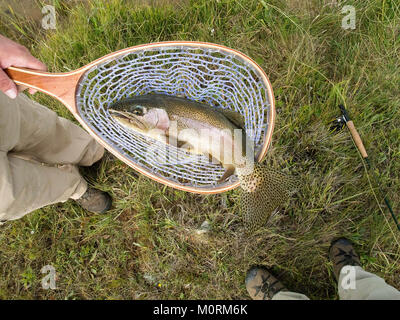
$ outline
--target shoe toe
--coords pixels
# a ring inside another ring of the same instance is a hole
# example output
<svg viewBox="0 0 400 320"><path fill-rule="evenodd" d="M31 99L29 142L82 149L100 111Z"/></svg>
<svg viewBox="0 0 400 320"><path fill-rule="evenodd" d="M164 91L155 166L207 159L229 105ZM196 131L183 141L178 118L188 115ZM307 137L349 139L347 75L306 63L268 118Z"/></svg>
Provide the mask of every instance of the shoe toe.
<svg viewBox="0 0 400 320"><path fill-rule="evenodd" d="M245 281L246 285L251 281L253 281L257 275L259 269L255 267L254 267L249 270L248 270Z"/></svg>

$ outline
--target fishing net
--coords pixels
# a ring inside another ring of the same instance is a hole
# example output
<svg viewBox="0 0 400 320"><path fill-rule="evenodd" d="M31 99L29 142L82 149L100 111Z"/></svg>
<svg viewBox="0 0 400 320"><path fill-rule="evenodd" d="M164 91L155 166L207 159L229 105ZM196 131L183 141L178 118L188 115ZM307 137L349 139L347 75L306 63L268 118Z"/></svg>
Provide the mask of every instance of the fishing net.
<svg viewBox="0 0 400 320"><path fill-rule="evenodd" d="M76 93L77 103L77 111L91 129L116 151L144 170L159 178L180 186L185 186L205 190L236 183L237 175L222 183L217 183L224 173L224 169L220 164L212 163L208 157L192 154L173 146L164 144L123 127L113 120L108 112L108 108L112 103L129 97L154 93L159 93L183 97L210 105L214 107L234 110L244 116L246 133L254 144L256 154L265 147L266 133L271 125L272 110L267 85L259 70L241 56L223 48L201 47L194 45L169 45L158 47L150 47L127 53L94 66L85 73L81 79Z"/></svg>

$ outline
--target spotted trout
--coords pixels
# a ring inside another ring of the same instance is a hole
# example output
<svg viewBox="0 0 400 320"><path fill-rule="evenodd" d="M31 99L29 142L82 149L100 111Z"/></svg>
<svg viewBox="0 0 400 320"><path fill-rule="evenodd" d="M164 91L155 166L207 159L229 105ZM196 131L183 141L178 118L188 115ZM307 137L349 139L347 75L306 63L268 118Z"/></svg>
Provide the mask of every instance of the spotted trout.
<svg viewBox="0 0 400 320"><path fill-rule="evenodd" d="M252 232L265 224L275 209L287 200L291 191L296 187L295 181L283 173L267 168L266 166L255 161L254 149L244 130L244 118L237 112L214 108L206 104L193 101L188 99L160 94L151 94L126 99L116 102L109 107L108 111L113 119L122 126L168 144L174 145L193 153L207 155L211 159L220 163L225 168L225 172L218 182L224 181L236 172L242 189L241 200L241 207L246 228L248 232Z"/></svg>

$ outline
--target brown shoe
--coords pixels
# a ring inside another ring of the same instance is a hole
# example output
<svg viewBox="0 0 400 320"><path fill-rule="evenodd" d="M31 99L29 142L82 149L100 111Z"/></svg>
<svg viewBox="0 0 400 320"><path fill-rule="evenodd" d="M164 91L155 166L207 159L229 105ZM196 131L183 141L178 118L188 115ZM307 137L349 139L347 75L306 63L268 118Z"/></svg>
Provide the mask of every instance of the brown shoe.
<svg viewBox="0 0 400 320"><path fill-rule="evenodd" d="M75 200L80 206L89 211L95 213L104 213L111 208L112 202L111 196L107 193L97 189L89 187L82 197L76 200Z"/></svg>
<svg viewBox="0 0 400 320"><path fill-rule="evenodd" d="M329 257L333 264L333 269L336 280L338 281L341 269L345 266L361 266L360 260L353 247L352 243L348 239L344 238L340 238L333 241L331 244L329 251Z"/></svg>
<svg viewBox="0 0 400 320"><path fill-rule="evenodd" d="M282 290L287 291L287 290L281 282L273 276L270 272L263 268L257 267L252 267L247 273L245 281L247 290L250 296L254 300L270 300L277 293Z"/></svg>

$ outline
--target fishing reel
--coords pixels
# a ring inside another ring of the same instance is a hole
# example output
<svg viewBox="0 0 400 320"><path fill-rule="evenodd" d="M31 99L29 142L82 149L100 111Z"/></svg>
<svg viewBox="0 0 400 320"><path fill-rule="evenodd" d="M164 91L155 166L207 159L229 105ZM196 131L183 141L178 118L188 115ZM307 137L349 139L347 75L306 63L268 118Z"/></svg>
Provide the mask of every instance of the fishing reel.
<svg viewBox="0 0 400 320"><path fill-rule="evenodd" d="M346 123L345 122L342 116L341 116L330 122L330 131L334 133L343 130L344 127Z"/></svg>
<svg viewBox="0 0 400 320"><path fill-rule="evenodd" d="M330 131L333 132L338 132L342 130L346 125L346 124L350 119L349 115L348 115L347 111L343 105L339 105L339 109L340 108L342 112L341 116L337 117L335 120L331 121L330 126Z"/></svg>

